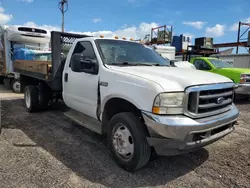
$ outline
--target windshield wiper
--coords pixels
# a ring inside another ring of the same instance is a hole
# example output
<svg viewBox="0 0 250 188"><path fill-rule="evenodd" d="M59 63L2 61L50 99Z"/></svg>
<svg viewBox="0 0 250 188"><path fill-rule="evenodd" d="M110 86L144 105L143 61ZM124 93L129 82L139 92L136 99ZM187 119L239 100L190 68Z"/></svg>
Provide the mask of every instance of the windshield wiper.
<svg viewBox="0 0 250 188"><path fill-rule="evenodd" d="M162 65L158 63L143 63L145 62L138 63L134 63L124 62L122 63L113 63L110 65L114 65L127 66L125 65L130 66L171 66L169 65Z"/></svg>
<svg viewBox="0 0 250 188"><path fill-rule="evenodd" d="M163 66L172 67L170 65L166 65L156 64L151 64L154 66Z"/></svg>
<svg viewBox="0 0 250 188"><path fill-rule="evenodd" d="M146 66L153 66L153 64L145 63L134 63L125 62L121 63L113 63L110 65L116 65L127 66L125 65L132 66L141 66L139 65Z"/></svg>

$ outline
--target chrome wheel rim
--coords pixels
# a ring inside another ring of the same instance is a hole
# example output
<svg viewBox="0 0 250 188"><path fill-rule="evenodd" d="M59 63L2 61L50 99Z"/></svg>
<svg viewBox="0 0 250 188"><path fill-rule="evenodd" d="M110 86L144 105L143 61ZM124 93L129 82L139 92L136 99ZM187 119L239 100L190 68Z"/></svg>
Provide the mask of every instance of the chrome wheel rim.
<svg viewBox="0 0 250 188"><path fill-rule="evenodd" d="M13 90L18 93L20 92L20 82L19 81L15 81L13 84Z"/></svg>
<svg viewBox="0 0 250 188"><path fill-rule="evenodd" d="M113 146L117 154L121 157L127 160L132 158L134 154L134 141L132 136L128 128L124 125L119 123L115 128L113 132L113 138L112 140Z"/></svg>

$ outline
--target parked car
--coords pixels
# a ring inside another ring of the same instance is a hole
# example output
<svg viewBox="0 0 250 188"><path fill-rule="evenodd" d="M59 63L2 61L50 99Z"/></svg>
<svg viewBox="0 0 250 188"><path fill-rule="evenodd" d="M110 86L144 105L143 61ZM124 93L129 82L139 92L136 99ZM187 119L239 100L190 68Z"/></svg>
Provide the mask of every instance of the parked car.
<svg viewBox="0 0 250 188"><path fill-rule="evenodd" d="M198 70L202 70L211 72L225 76L232 80L234 83L238 84L238 88L235 91L236 94L241 97L248 98L250 97L250 69L244 68L234 68L232 64L226 62L220 59L211 57L193 57L195 58L191 58L190 63L194 65Z"/></svg>

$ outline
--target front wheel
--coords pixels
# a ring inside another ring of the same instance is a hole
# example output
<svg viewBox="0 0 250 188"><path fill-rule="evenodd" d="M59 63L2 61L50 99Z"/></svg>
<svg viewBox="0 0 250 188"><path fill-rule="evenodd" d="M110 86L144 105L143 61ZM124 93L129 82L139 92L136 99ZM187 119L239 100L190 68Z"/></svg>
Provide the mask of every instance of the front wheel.
<svg viewBox="0 0 250 188"><path fill-rule="evenodd" d="M151 154L151 148L148 144L146 138L147 132L144 125L133 113L128 112L124 112L115 115L111 120L109 124L108 135L108 142L110 150L115 160L119 166L128 171L134 171L145 166L148 162L150 158Z"/></svg>

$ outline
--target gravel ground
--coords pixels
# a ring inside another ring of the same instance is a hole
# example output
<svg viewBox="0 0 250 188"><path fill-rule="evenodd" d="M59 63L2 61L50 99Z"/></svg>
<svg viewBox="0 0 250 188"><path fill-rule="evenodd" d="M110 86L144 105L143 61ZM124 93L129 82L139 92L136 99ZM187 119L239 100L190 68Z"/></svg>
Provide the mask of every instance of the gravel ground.
<svg viewBox="0 0 250 188"><path fill-rule="evenodd" d="M193 188L200 187L217 188L231 187L250 188L250 102L238 102L237 105L241 112L241 114L235 131L221 140L204 148L192 153L173 157L159 157L153 160L144 168L134 173L129 173L119 168L112 159L108 151L105 139L100 136L70 122L63 115L63 105L59 104L49 111L40 113L32 114L27 113L23 104L23 95L14 94L0 87L0 98L2 98L2 123L3 127L0 139L0 187L5 188L16 187L20 188L55 187L110 187L114 188L131 187L188 187Z"/></svg>

